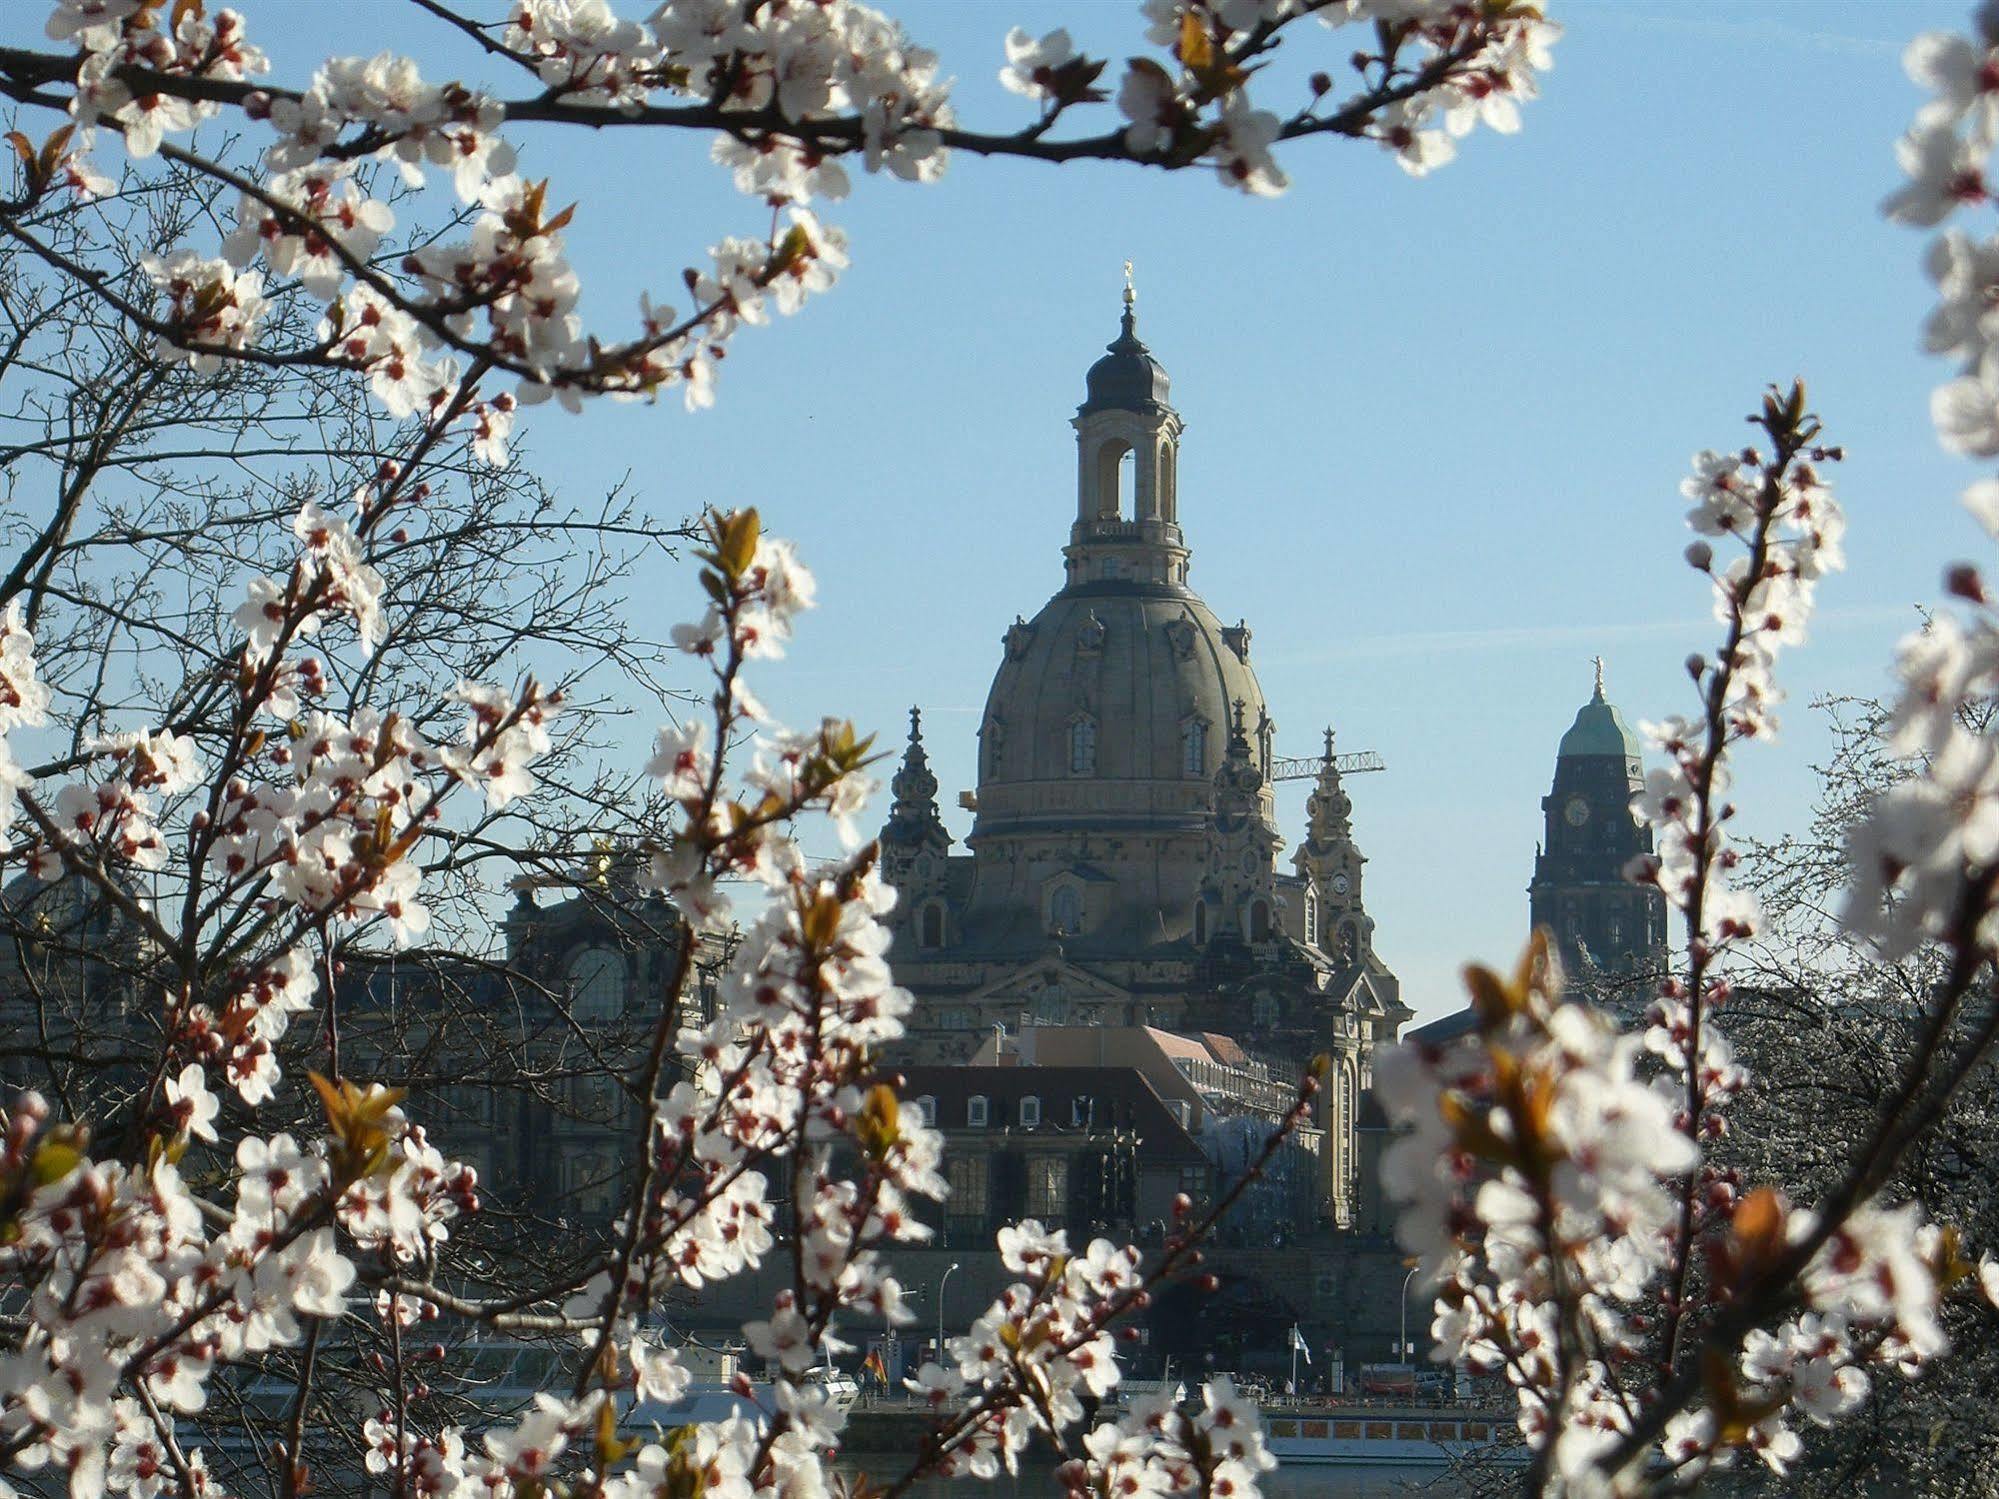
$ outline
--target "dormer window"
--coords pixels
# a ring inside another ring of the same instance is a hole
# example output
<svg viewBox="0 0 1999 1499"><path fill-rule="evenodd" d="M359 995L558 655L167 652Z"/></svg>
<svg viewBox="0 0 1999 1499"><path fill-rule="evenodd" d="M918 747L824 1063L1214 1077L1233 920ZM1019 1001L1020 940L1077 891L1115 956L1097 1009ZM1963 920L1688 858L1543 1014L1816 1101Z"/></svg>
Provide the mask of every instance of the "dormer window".
<svg viewBox="0 0 1999 1499"><path fill-rule="evenodd" d="M1182 728L1182 773L1187 776L1196 777L1206 774L1208 761L1208 726L1205 720L1192 718L1184 722Z"/></svg>
<svg viewBox="0 0 1999 1499"><path fill-rule="evenodd" d="M935 1127L937 1120L936 1099L932 1096L921 1096L913 1101L923 1124L927 1127Z"/></svg>
<svg viewBox="0 0 1999 1499"><path fill-rule="evenodd" d="M1038 1128L1041 1122L1041 1106L1038 1097L1028 1096L1021 1099L1019 1105L1019 1123L1022 1128Z"/></svg>
<svg viewBox="0 0 1999 1499"><path fill-rule="evenodd" d="M1097 766L1097 725L1093 718L1081 716L1071 722L1069 736L1069 770L1072 775L1094 774Z"/></svg>
<svg viewBox="0 0 1999 1499"><path fill-rule="evenodd" d="M967 1126L974 1128L986 1128L989 1122L989 1099L983 1095L973 1095L967 1099Z"/></svg>
<svg viewBox="0 0 1999 1499"><path fill-rule="evenodd" d="M1056 887L1051 894L1049 906L1049 924L1051 932L1056 935L1075 935L1082 930L1082 903L1080 891L1073 884L1064 884Z"/></svg>

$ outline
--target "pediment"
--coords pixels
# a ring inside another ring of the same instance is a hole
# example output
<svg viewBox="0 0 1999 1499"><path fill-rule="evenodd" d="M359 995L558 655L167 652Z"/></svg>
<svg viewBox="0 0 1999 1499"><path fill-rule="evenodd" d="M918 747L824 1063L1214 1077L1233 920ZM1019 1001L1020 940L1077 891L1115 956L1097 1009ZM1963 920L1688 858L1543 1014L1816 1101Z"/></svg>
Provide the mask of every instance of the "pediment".
<svg viewBox="0 0 1999 1499"><path fill-rule="evenodd" d="M1071 1001L1096 1002L1128 1001L1131 993L1063 959L1045 958L1003 975L967 996L971 1001L1031 1001L1055 991Z"/></svg>
<svg viewBox="0 0 1999 1499"><path fill-rule="evenodd" d="M1356 965L1342 972L1336 973L1327 984L1326 993L1336 1001L1341 1009L1353 1014L1378 1016L1388 1014L1392 1005L1364 965Z"/></svg>

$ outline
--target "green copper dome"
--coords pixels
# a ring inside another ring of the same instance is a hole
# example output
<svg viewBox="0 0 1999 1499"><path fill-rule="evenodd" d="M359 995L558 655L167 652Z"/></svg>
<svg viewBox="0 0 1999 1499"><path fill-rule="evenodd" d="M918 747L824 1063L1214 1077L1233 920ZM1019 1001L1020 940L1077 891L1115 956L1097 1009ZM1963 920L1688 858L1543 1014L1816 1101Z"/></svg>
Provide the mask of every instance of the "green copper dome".
<svg viewBox="0 0 1999 1499"><path fill-rule="evenodd" d="M1561 758L1605 756L1630 760L1642 757L1637 735L1627 726L1618 709L1604 698L1600 681L1591 700L1580 709L1571 727L1562 738L1558 753Z"/></svg>

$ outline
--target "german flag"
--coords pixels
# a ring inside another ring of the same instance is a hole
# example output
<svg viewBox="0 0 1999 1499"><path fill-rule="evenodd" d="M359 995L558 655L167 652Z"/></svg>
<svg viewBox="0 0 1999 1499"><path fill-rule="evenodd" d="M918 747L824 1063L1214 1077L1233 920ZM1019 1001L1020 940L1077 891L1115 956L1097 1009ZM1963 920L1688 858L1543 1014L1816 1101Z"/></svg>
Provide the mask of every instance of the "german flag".
<svg viewBox="0 0 1999 1499"><path fill-rule="evenodd" d="M889 1380L879 1344L869 1352L862 1368L864 1373L870 1374L884 1386Z"/></svg>

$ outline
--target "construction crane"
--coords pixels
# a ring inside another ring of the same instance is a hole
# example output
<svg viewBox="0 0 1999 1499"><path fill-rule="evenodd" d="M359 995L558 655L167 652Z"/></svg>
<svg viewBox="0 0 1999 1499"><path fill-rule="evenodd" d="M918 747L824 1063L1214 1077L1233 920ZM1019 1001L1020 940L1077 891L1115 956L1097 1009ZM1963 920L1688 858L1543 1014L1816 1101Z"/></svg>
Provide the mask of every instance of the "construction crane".
<svg viewBox="0 0 1999 1499"><path fill-rule="evenodd" d="M1321 755L1314 757L1274 758L1268 779L1274 782L1316 778L1325 762L1330 758L1336 771L1342 775L1381 771L1386 769L1385 761L1378 752L1366 751L1344 754L1334 754L1334 732L1329 727L1325 732L1325 746Z"/></svg>

